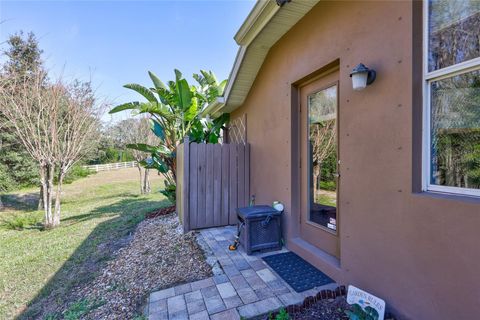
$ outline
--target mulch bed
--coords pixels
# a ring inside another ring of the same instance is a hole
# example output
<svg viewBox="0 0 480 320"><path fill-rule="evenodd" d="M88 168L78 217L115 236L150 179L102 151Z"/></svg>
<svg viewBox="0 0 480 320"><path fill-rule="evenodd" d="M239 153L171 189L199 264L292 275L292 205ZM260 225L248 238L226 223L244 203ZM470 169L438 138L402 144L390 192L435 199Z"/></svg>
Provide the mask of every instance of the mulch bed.
<svg viewBox="0 0 480 320"><path fill-rule="evenodd" d="M283 311L287 311L289 318L287 319L302 320L314 319L325 320L348 320L348 318L344 311L349 309L349 306L346 301L345 297L347 292L345 286L340 286L333 290L323 290L319 292L314 296L307 297L301 304L287 306ZM278 311L270 314L261 320L275 320L280 312Z"/></svg>
<svg viewBox="0 0 480 320"><path fill-rule="evenodd" d="M346 301L344 297L337 297L336 299L320 300L312 304L310 307L306 308L299 312L289 313L290 319L299 320L317 319L326 320L349 320L348 316L346 315L344 311L349 309L349 306Z"/></svg>
<svg viewBox="0 0 480 320"><path fill-rule="evenodd" d="M342 285L333 290L323 290L319 292L314 296L311 296L304 299L303 303L295 305L290 305L283 309L272 313L262 318L260 317L254 318L254 320L269 320L284 319L280 313L287 311L289 320L308 320L312 319L325 320L347 320L350 318L346 315L345 310L351 310L351 306L346 301L347 292L346 287ZM384 320L395 320L395 317L391 313L386 313Z"/></svg>
<svg viewBox="0 0 480 320"><path fill-rule="evenodd" d="M82 287L75 289L75 302L87 300L96 304L95 308L85 315L80 319L133 319L141 314L150 292L179 284L202 279L211 276L211 267L206 262L203 252L196 242L196 234L192 233L182 234L182 227L175 213L145 220L139 224L130 243L117 251L114 259L108 262L100 275L96 277L94 281ZM63 314L67 308L71 306L63 306Z"/></svg>
<svg viewBox="0 0 480 320"><path fill-rule="evenodd" d="M175 212L176 208L176 206L174 205L172 206L163 208L150 212L146 215L146 219L151 219L166 215L170 214Z"/></svg>

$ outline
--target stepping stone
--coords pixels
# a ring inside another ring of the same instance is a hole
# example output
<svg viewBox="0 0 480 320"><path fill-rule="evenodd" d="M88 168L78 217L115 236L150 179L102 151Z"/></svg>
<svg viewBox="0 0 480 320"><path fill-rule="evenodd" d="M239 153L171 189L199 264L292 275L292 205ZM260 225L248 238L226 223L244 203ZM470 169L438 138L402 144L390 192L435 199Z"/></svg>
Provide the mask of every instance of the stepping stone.
<svg viewBox="0 0 480 320"><path fill-rule="evenodd" d="M169 288L159 291L155 292L150 295L150 302L158 301L159 300L169 298L174 296L175 295L175 291L174 288Z"/></svg>
<svg viewBox="0 0 480 320"><path fill-rule="evenodd" d="M230 309L213 315L209 318L212 320L239 320L241 319L236 309Z"/></svg>

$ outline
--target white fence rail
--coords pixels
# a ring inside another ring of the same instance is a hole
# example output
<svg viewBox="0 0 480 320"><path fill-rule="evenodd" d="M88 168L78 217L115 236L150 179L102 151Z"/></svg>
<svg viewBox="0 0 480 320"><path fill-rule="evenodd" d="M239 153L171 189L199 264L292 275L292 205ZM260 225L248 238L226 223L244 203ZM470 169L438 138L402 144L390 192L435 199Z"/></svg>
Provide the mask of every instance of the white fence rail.
<svg viewBox="0 0 480 320"><path fill-rule="evenodd" d="M131 168L136 166L138 162L134 161L130 161L132 162L126 162L112 163L106 164L90 165L86 165L82 167L84 168L93 171L97 172L102 171L107 171L120 169L127 168Z"/></svg>

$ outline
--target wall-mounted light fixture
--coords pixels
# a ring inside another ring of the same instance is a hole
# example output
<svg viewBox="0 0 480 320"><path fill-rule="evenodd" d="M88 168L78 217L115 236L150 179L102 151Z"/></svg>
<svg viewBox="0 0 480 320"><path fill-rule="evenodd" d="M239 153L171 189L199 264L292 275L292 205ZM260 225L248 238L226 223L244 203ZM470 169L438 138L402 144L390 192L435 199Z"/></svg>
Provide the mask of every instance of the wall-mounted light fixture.
<svg viewBox="0 0 480 320"><path fill-rule="evenodd" d="M281 7L287 3L292 1L290 0L276 0L277 5Z"/></svg>
<svg viewBox="0 0 480 320"><path fill-rule="evenodd" d="M359 91L364 89L368 85L372 84L374 81L376 77L376 71L372 69L367 68L363 63L361 63L356 66L353 69L350 75L352 79L352 85L354 90Z"/></svg>

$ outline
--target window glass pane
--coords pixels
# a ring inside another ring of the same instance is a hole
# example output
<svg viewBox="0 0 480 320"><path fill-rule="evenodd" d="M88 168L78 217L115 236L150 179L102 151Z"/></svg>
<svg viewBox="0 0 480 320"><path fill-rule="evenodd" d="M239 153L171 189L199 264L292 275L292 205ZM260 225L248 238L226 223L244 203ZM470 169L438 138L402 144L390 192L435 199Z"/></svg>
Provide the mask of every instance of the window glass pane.
<svg viewBox="0 0 480 320"><path fill-rule="evenodd" d="M309 151L310 211L309 220L332 230L336 230L337 224L336 199L337 169L336 128L337 92L337 87L336 85L308 96L309 144Z"/></svg>
<svg viewBox="0 0 480 320"><path fill-rule="evenodd" d="M480 71L473 71L446 79L431 82L431 184L447 186L480 189Z"/></svg>
<svg viewBox="0 0 480 320"><path fill-rule="evenodd" d="M428 59L429 71L440 69L446 67L475 58L480 57L480 0L429 0L429 52Z"/></svg>

